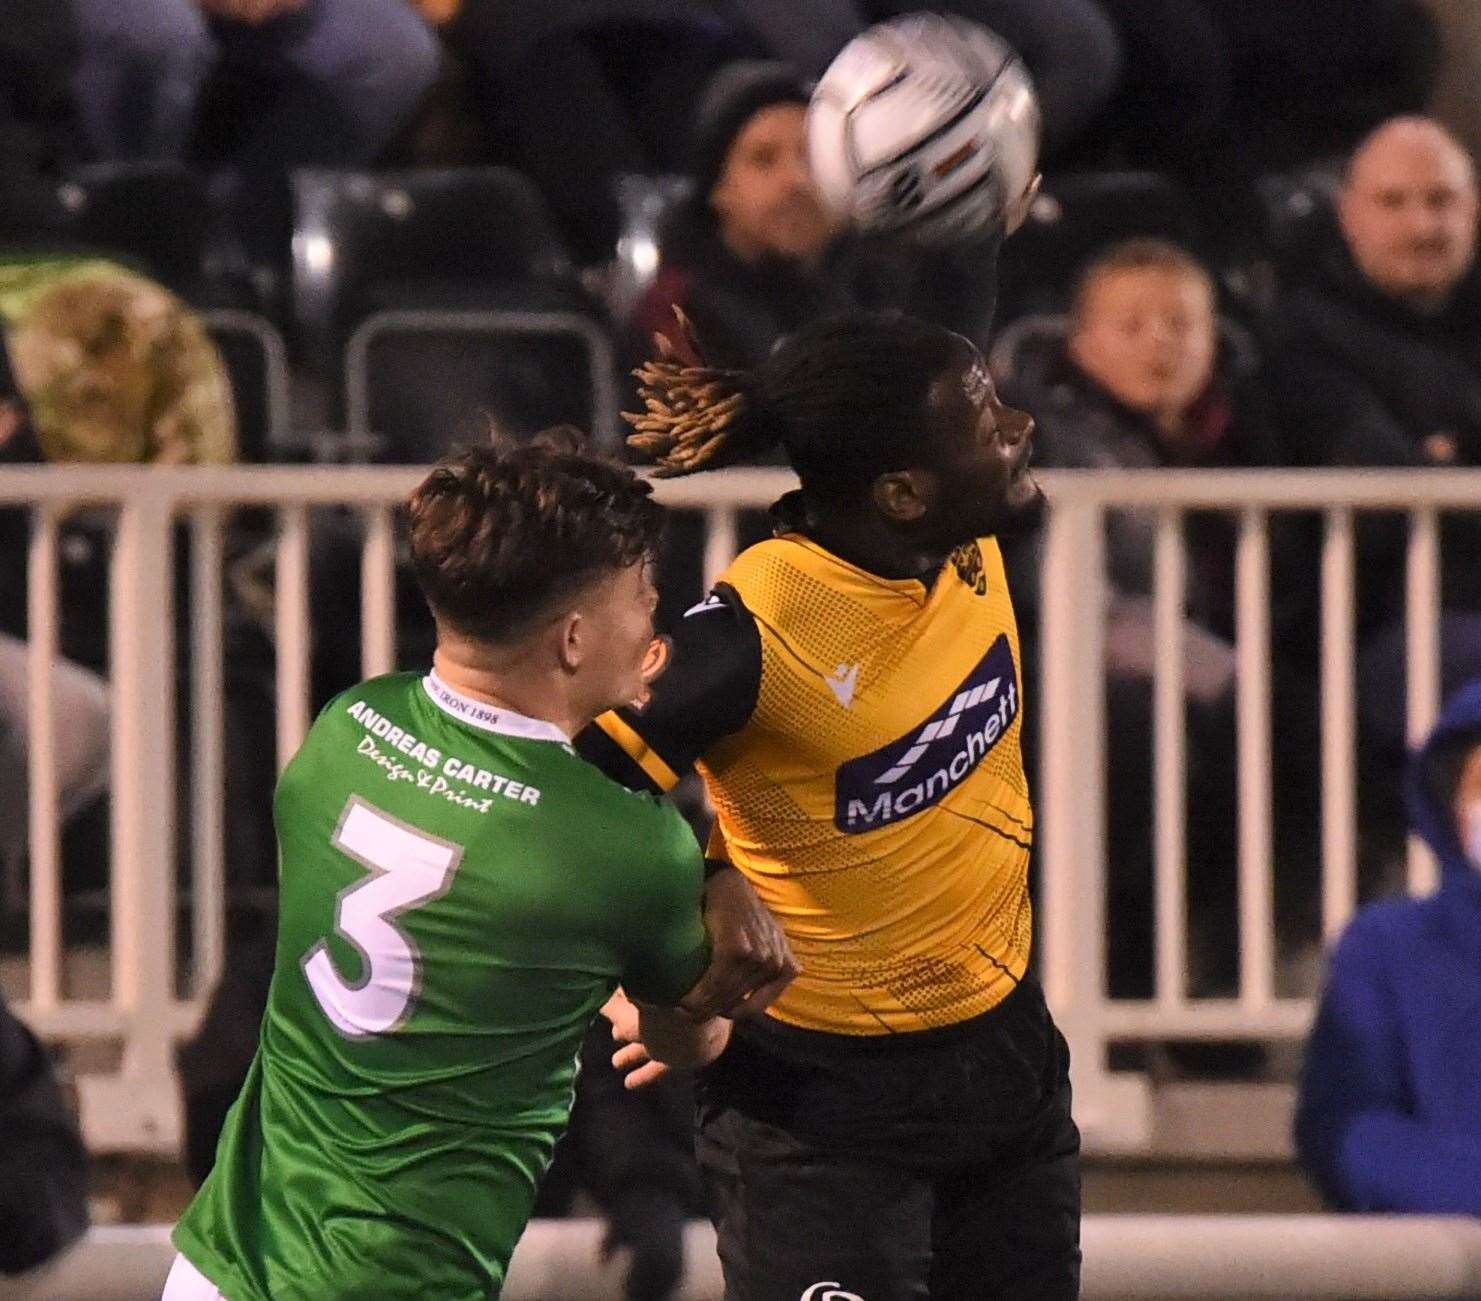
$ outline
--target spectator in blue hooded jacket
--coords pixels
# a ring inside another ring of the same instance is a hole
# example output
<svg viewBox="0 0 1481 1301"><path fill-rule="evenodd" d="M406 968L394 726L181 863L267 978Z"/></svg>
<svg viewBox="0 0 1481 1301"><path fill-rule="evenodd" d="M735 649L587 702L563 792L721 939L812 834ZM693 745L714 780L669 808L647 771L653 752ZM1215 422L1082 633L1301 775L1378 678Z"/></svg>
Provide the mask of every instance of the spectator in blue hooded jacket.
<svg viewBox="0 0 1481 1301"><path fill-rule="evenodd" d="M1350 1211L1481 1215L1481 936L1481 683L1478 679L1454 695L1412 766L1409 794L1412 826L1431 845L1443 869L1442 887L1431 899L1383 901L1362 910L1343 935L1333 957L1328 982L1308 1051L1295 1126L1300 1159L1332 1206Z"/></svg>

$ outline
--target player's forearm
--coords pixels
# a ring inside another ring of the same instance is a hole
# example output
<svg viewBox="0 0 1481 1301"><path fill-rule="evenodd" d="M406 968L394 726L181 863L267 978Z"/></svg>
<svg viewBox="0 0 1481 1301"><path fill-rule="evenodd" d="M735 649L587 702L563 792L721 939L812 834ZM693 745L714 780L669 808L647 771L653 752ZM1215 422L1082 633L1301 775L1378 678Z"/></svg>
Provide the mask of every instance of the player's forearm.
<svg viewBox="0 0 1481 1301"><path fill-rule="evenodd" d="M684 1069L701 1067L716 1059L728 1044L732 1023L726 1018L716 1017L697 1023L675 1010L639 1004L639 1034L641 1042L651 1058L671 1067Z"/></svg>

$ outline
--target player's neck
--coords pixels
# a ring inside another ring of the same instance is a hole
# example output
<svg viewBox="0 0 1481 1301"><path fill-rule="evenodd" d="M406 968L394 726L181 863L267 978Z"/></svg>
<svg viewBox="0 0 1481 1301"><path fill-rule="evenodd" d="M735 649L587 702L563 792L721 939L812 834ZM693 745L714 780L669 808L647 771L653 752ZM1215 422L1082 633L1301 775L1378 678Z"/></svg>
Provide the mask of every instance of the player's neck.
<svg viewBox="0 0 1481 1301"><path fill-rule="evenodd" d="M455 645L440 643L433 655L433 670L446 687L472 699L499 709L554 724L569 737L574 736L591 721L572 706L563 679L534 670L516 656L506 663L484 661Z"/></svg>
<svg viewBox="0 0 1481 1301"><path fill-rule="evenodd" d="M820 545L839 558L867 572L888 580L919 579L928 583L945 562L946 554L930 547L922 547L902 537L876 517L857 518L852 512L847 515L808 505L802 531Z"/></svg>

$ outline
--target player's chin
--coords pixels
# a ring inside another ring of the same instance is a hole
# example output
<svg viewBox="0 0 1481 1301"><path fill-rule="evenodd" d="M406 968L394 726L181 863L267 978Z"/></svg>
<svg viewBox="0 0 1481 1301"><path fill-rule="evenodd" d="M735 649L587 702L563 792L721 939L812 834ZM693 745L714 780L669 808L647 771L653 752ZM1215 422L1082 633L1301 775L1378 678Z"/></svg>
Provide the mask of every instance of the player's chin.
<svg viewBox="0 0 1481 1301"><path fill-rule="evenodd" d="M1011 480L1001 499L993 504L992 509L981 514L970 531L970 536L1010 536L1031 532L1041 524L1046 510L1046 500L1042 490L1031 472L1025 470Z"/></svg>

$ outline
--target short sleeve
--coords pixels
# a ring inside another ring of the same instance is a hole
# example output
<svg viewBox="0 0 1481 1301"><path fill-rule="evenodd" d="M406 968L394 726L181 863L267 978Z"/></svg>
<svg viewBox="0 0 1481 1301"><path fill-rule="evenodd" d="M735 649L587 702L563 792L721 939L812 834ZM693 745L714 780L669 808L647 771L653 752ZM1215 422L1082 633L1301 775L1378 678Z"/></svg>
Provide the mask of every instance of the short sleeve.
<svg viewBox="0 0 1481 1301"><path fill-rule="evenodd" d="M622 980L623 988L632 999L663 1006L675 1005L698 981L709 963L709 946L703 923L703 858L692 832L677 811L665 805L656 810L655 833L647 845L634 846L643 856L633 869L636 889L629 914L632 919Z"/></svg>

